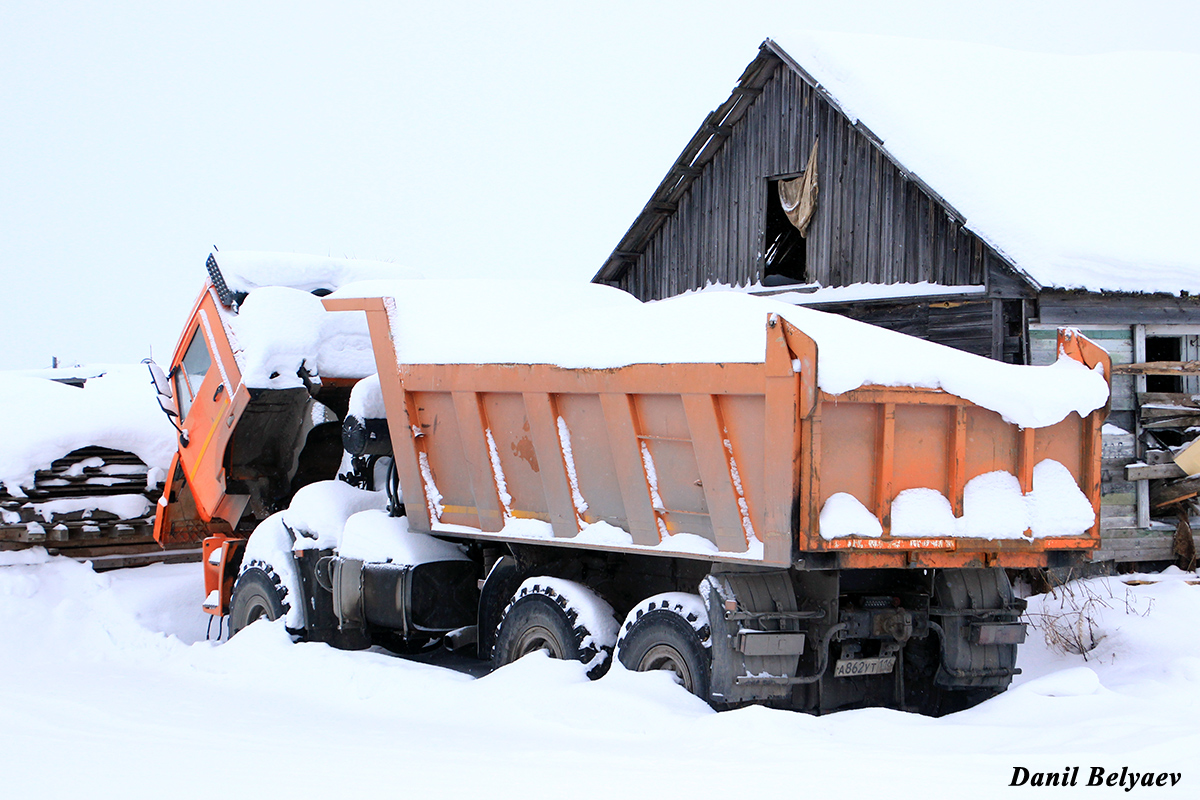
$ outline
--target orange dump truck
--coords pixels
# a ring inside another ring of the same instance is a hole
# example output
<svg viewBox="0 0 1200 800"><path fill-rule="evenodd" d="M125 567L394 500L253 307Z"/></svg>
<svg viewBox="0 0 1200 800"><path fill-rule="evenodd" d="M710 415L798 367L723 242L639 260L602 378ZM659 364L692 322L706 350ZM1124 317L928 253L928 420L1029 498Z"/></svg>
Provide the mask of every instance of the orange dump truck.
<svg viewBox="0 0 1200 800"><path fill-rule="evenodd" d="M583 661L598 675L613 657L630 669L671 669L686 688L719 707L757 701L814 712L875 704L939 713L975 703L1009 685L1025 630L1005 569L1078 563L1098 541L1100 429L1106 412L1108 359L1102 350L1072 331L1060 332L1060 362L1053 367L1012 367L815 312L737 295L642 304L605 294L596 307L541 297L522 313L494 287L477 298L423 283L351 285L322 300L332 316L365 318L378 376L355 386L341 422L349 458L376 459L365 471L384 466L387 501L372 502L372 484L350 491L317 484L295 492L292 507L260 523L247 543L231 531L209 541L210 607L230 614L232 631L260 618L285 616L296 633L345 646L472 645L499 666L536 650ZM336 523L312 521L337 506Z"/></svg>

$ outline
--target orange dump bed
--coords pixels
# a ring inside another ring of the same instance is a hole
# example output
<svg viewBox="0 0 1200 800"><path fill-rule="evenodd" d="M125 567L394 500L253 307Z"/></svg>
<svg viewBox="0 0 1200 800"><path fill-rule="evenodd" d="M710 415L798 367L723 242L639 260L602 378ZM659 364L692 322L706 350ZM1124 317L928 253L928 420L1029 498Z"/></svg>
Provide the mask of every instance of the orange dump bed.
<svg viewBox="0 0 1200 800"><path fill-rule="evenodd" d="M763 363L639 364L611 369L571 369L539 364L396 364L385 298L329 299L328 309L366 311L401 485L412 529L475 537L786 566L811 553L836 553L837 567L1039 566L1047 563L1046 550L1094 548L1098 540L1100 432L1104 409L1042 428L1018 428L992 411L940 390L867 386L835 396L818 390L816 342L774 314L766 320L766 357ZM1015 477L1023 494L1033 491L1034 466L1048 458L1064 466L1097 516L1090 528L1069 535L993 538L977 535L892 535L891 506L904 490L932 489L944 497L955 517L962 517L967 484L976 477L1001 470ZM849 494L880 522L876 534L822 537L820 516L831 496ZM1059 349L1088 366L1109 369L1106 353L1081 336L1061 331Z"/></svg>

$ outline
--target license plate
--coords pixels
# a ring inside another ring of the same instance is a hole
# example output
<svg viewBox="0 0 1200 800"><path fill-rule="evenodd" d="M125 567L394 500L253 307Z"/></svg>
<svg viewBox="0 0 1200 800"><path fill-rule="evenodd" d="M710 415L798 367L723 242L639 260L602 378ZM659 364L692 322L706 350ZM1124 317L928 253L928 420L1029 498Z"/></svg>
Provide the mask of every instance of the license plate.
<svg viewBox="0 0 1200 800"><path fill-rule="evenodd" d="M854 659L844 659L836 662L834 674L835 677L851 677L871 675L887 674L893 671L896 660L895 656Z"/></svg>

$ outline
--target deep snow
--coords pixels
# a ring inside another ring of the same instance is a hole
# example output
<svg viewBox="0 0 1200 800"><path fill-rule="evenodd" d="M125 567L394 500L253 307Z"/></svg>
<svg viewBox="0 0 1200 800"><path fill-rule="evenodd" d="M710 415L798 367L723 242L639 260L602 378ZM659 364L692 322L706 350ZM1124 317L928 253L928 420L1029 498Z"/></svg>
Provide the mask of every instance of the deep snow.
<svg viewBox="0 0 1200 800"><path fill-rule="evenodd" d="M318 644L292 644L279 624L256 623L229 643L205 643L199 565L159 565L96 575L87 566L63 559L42 559L29 552L2 556L0 571L0 662L0 755L6 797L62 797L366 796L428 793L440 797L527 798L599 793L630 797L746 797L780 791L816 796L927 798L932 796L1011 797L1022 794L1008 786L1015 766L1051 772L1078 765L1084 778L1092 767L1183 772L1179 786L1154 790L1155 796L1191 796L1195 793L1200 645L1193 623L1200 613L1200 587L1194 574L1178 573L1093 580L1071 587L1081 601L1092 595L1102 639L1088 658L1052 652L1035 630L1022 650L1014 689L974 709L937 720L878 708L817 717L756 707L718 714L671 683L665 674L631 674L618 668L596 683L585 680L582 666L532 656L481 679L378 652L340 652ZM1056 597L1033 598L1032 619L1059 607ZM1098 788L1087 797L1125 796L1118 788Z"/></svg>

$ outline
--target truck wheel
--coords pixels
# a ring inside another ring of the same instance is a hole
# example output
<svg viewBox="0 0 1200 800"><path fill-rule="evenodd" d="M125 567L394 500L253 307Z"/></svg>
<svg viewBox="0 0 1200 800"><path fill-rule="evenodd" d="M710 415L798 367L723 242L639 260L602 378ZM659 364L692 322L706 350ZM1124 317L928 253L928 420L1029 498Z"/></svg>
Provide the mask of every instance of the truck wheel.
<svg viewBox="0 0 1200 800"><path fill-rule="evenodd" d="M611 607L588 588L578 583L545 577L525 580L502 613L492 653L493 665L497 668L513 662L530 653L544 651L552 658L581 661L587 666L589 678L597 679L607 671L616 633L616 626Z"/></svg>
<svg viewBox="0 0 1200 800"><path fill-rule="evenodd" d="M263 618L273 621L283 617L290 608L286 600L287 590L273 568L264 562L252 562L251 566L244 569L238 577L233 589L230 607L230 636L234 635L253 622Z"/></svg>
<svg viewBox="0 0 1200 800"><path fill-rule="evenodd" d="M636 671L665 670L673 672L681 685L689 692L707 701L711 668L711 641L707 615L700 596L680 593L669 593L649 598L634 608L626 618L617 647L617 657L626 668Z"/></svg>

